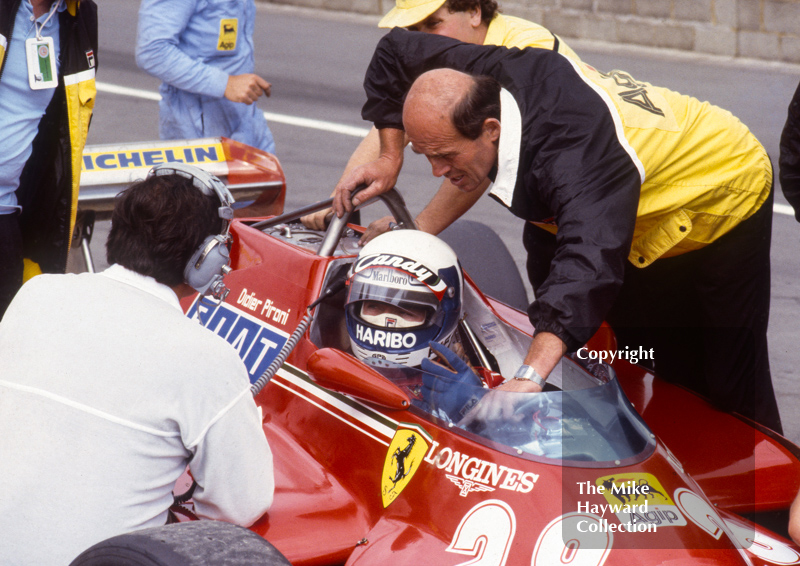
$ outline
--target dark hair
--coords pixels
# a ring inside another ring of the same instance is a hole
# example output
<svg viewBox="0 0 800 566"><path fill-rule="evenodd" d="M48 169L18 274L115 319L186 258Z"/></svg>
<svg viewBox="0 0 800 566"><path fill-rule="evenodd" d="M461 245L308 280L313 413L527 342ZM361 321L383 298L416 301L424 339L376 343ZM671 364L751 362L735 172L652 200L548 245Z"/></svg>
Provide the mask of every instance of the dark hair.
<svg viewBox="0 0 800 566"><path fill-rule="evenodd" d="M482 134L484 121L489 118L500 119L500 85L493 77L487 76L472 77L474 81L471 88L453 108L452 119L453 125L460 134L471 140L477 139Z"/></svg>
<svg viewBox="0 0 800 566"><path fill-rule="evenodd" d="M206 237L222 232L222 223L218 211L220 203L216 195L206 195L192 185L192 181L178 175L152 176L132 185L117 196L111 220L111 228L106 245L108 262L119 264L137 273L155 278L158 282L172 287L184 282L184 268Z"/></svg>
<svg viewBox="0 0 800 566"><path fill-rule="evenodd" d="M494 0L447 0L446 4L445 4L450 12L463 12L478 6L481 11L481 19L484 24L488 25L499 11L498 3Z"/></svg>

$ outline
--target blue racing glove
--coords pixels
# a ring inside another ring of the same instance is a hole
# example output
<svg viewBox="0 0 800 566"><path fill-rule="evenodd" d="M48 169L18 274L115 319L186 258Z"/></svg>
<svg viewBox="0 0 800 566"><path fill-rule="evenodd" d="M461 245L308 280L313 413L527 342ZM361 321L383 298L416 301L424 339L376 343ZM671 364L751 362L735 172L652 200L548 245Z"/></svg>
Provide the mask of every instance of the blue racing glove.
<svg viewBox="0 0 800 566"><path fill-rule="evenodd" d="M447 361L455 371L438 364L429 359L423 359L420 367L423 371L421 392L424 401L434 415L442 418L442 412L450 420L458 422L479 399L482 388L482 381L461 358L445 346L432 341L429 344L430 348Z"/></svg>

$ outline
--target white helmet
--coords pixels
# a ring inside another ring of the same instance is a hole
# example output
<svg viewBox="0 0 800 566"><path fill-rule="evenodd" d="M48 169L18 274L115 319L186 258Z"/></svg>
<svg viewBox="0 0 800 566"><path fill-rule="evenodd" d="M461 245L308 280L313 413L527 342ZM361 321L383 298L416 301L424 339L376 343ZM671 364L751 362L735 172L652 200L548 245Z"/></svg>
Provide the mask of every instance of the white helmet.
<svg viewBox="0 0 800 566"><path fill-rule="evenodd" d="M435 236L415 230L397 230L382 234L365 245L351 268L345 314L347 327L354 355L363 360L373 357L415 367L429 355L429 341L443 342L453 333L461 317L462 307L463 278L456 254L448 245Z"/></svg>

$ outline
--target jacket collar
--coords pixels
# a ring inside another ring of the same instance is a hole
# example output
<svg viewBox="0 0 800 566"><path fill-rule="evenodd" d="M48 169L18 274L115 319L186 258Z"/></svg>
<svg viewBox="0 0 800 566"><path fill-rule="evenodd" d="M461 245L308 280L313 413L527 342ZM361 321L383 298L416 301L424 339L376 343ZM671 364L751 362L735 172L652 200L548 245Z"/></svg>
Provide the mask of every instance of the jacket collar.
<svg viewBox="0 0 800 566"><path fill-rule="evenodd" d="M522 126L520 109L516 101L509 91L503 88L500 92L501 120L501 129L498 147L498 154L497 175L494 182L490 187L490 194L496 197L506 206L510 208L513 198L513 194L517 179L521 141L521 134Z"/></svg>
<svg viewBox="0 0 800 566"><path fill-rule="evenodd" d="M489 23L483 45L503 45L503 39L506 34L506 23L504 18L499 14L497 14Z"/></svg>

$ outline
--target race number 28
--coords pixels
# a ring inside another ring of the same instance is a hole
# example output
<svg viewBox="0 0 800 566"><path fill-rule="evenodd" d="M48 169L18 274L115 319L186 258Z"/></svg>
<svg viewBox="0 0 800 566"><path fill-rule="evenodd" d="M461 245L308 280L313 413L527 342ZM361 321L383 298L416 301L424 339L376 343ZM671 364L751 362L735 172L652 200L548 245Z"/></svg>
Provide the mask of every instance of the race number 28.
<svg viewBox="0 0 800 566"><path fill-rule="evenodd" d="M531 566L549 566L556 564L571 566L604 566L613 545L613 532L602 528L602 519L594 514L575 512L557 517L541 530L531 557ZM500 500L488 500L475 506L464 515L446 551L471 556L471 560L459 563L458 566L505 566L516 531L516 518L511 506ZM735 545L766 562L777 565L800 565L800 554L783 542L739 523L724 520L703 498L688 489L680 488L674 492L674 499L682 511L693 523L715 539L719 539L725 533Z"/></svg>
<svg viewBox="0 0 800 566"><path fill-rule="evenodd" d="M473 507L461 520L447 551L472 556L472 559L457 566L505 566L516 530L516 520L513 510L505 502L498 500L489 500ZM584 522L599 525L601 520L592 514L574 513L559 517L546 526L540 535L533 552L531 566L549 566L557 563L573 566L602 566L611 550L612 534L604 532L592 532L588 529L579 529L579 523Z"/></svg>

